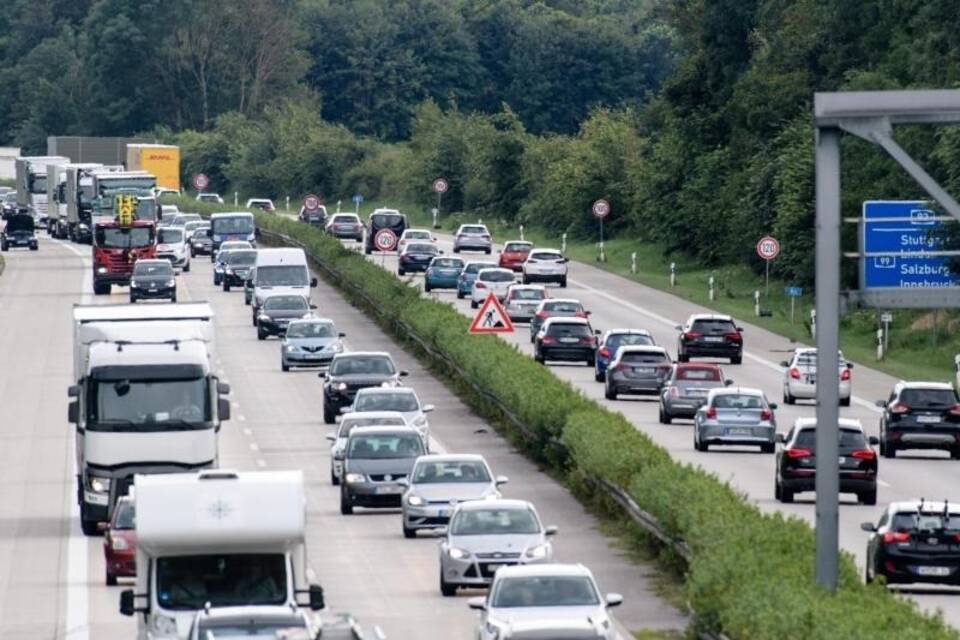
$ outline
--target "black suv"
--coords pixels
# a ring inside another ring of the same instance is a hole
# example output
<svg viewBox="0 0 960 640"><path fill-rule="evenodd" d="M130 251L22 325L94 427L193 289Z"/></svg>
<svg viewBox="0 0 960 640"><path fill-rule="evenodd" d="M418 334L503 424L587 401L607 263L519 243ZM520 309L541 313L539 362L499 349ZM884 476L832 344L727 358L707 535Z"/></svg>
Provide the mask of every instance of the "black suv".
<svg viewBox="0 0 960 640"><path fill-rule="evenodd" d="M880 453L889 458L895 457L898 450L909 449L940 449L949 451L953 459L960 459L960 402L955 391L949 384L933 382L899 382L894 387L888 399L875 403L884 409L880 421Z"/></svg>
<svg viewBox="0 0 960 640"><path fill-rule="evenodd" d="M883 576L888 584L905 583L925 583L960 584L960 552L957 547L960 540L960 504L954 505L942 502L926 502L922 500L898 502L889 504L876 525L870 522L863 522L860 528L871 533L867 546L865 578L867 583L873 582L878 576Z"/></svg>
<svg viewBox="0 0 960 640"><path fill-rule="evenodd" d="M370 215L367 227L367 231L365 241L365 254L371 254L376 248L374 244L376 233L383 229L390 229L395 235L398 240L407 227L407 220L405 215L396 210L388 209L377 209Z"/></svg>
<svg viewBox="0 0 960 640"><path fill-rule="evenodd" d="M596 334L587 320L583 318L550 318L535 338L534 359L542 364L549 360L574 361L584 361L589 366L594 367L598 339Z"/></svg>
<svg viewBox="0 0 960 640"><path fill-rule="evenodd" d="M793 503L795 493L815 490L816 460L816 421L812 418L800 418L786 435L777 433L776 440L782 444L776 455L775 486L775 498L782 503ZM839 419L839 492L856 494L860 503L875 506L877 497L878 458L871 446L877 443L877 438L865 435L859 422L848 419Z"/></svg>
<svg viewBox="0 0 960 640"><path fill-rule="evenodd" d="M710 357L729 358L731 364L741 364L743 349L742 328L738 327L730 316L707 314L693 314L684 325L674 327L681 332L678 338L678 362L688 362L691 357Z"/></svg>
<svg viewBox="0 0 960 640"><path fill-rule="evenodd" d="M333 424L343 407L352 405L356 394L361 388L384 386L399 386L399 378L409 375L406 371L398 371L390 355L384 352L351 352L336 355L331 362L328 371L317 375L325 380L323 388L323 415L325 424Z"/></svg>
<svg viewBox="0 0 960 640"><path fill-rule="evenodd" d="M38 250L38 242L35 231L35 222L33 217L28 214L17 214L9 217L5 227L0 233L0 250L6 251L11 247L24 247L34 251Z"/></svg>

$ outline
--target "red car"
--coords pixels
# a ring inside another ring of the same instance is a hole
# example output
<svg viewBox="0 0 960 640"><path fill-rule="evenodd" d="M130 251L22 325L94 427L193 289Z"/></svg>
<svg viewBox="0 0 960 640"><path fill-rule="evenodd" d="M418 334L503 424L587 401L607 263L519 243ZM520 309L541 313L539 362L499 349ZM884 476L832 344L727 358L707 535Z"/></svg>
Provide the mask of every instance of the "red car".
<svg viewBox="0 0 960 640"><path fill-rule="evenodd" d="M513 270L514 271L521 271L523 263L525 262L529 253L533 248L533 243L525 241L512 241L506 243L504 247L499 253L499 267Z"/></svg>
<svg viewBox="0 0 960 640"><path fill-rule="evenodd" d="M119 499L110 522L104 524L104 550L106 569L106 584L111 586L116 585L118 577L136 577L136 545L135 508L133 499L128 496Z"/></svg>

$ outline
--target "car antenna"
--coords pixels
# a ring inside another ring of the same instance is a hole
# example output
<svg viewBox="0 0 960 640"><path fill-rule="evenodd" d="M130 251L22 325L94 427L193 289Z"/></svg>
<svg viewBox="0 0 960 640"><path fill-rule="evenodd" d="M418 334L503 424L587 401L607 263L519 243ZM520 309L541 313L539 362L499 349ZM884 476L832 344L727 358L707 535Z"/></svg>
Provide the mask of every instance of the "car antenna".
<svg viewBox="0 0 960 640"><path fill-rule="evenodd" d="M924 499L925 498L921 497L917 512L918 512L918 515L922 515L924 503Z"/></svg>

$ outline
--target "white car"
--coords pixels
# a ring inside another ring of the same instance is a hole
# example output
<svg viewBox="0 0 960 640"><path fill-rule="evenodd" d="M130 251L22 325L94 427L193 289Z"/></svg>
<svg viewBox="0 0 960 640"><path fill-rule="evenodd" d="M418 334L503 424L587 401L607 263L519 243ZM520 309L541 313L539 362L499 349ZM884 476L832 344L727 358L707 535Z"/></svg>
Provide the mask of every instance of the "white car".
<svg viewBox="0 0 960 640"><path fill-rule="evenodd" d="M154 192L155 198L158 200L165 196L180 197L181 193L174 189L165 188L161 187L155 187Z"/></svg>
<svg viewBox="0 0 960 640"><path fill-rule="evenodd" d="M785 368L783 382L783 399L785 404L794 404L799 399L816 399L817 360L817 348L797 348L789 361L784 361L779 364ZM838 351L839 365L839 400L841 406L849 406L852 392L852 370L854 365L846 361L842 353Z"/></svg>
<svg viewBox="0 0 960 640"><path fill-rule="evenodd" d="M504 301L505 310L512 321L529 321L537 311L540 302L549 297L543 285L530 285L514 284L508 288Z"/></svg>
<svg viewBox="0 0 960 640"><path fill-rule="evenodd" d="M331 484L339 485L342 477L344 452L351 430L356 427L375 426L407 426L407 422L403 414L393 411L372 411L360 413L349 413L340 417L337 430L333 433L327 435L327 439L330 443L331 468L330 472Z"/></svg>
<svg viewBox="0 0 960 640"><path fill-rule="evenodd" d="M269 213L275 212L275 207L273 202L271 199L263 198L250 198L246 203L245 208L247 209L256 208L262 211Z"/></svg>
<svg viewBox="0 0 960 640"><path fill-rule="evenodd" d="M167 259L174 267L186 272L190 272L190 251L187 237L183 227L162 227L157 230L157 242L156 257L160 259Z"/></svg>
<svg viewBox="0 0 960 640"><path fill-rule="evenodd" d="M199 193L196 197L196 201L202 202L218 204L224 204L224 201L220 195L215 193Z"/></svg>
<svg viewBox="0 0 960 640"><path fill-rule="evenodd" d="M555 625L561 622L590 620L600 632L599 639L612 640L620 636L611 620L608 609L620 605L623 600L621 594L611 593L602 597L591 571L582 565L548 563L510 566L502 567L496 572L488 596L471 598L467 603L470 608L481 612L477 627L477 639L482 640L498 640L509 637L515 628L548 622Z"/></svg>
<svg viewBox="0 0 960 640"><path fill-rule="evenodd" d="M426 448L429 443L429 424L426 414L434 411L434 405L422 405L415 391L408 387L370 387L358 390L351 406L342 408L340 413L353 415L371 412L380 412L387 411L396 412L402 415L408 425L416 429L420 434Z"/></svg>
<svg viewBox="0 0 960 640"><path fill-rule="evenodd" d="M522 266L522 277L524 285L535 282L556 282L561 287L567 287L568 259L564 257L560 251L553 249L532 249L528 255Z"/></svg>
<svg viewBox="0 0 960 640"><path fill-rule="evenodd" d="M177 205L173 204L162 204L160 207L160 220L158 226L170 226L175 218L181 213Z"/></svg>
<svg viewBox="0 0 960 640"><path fill-rule="evenodd" d="M399 239L397 247L398 252L402 250L406 244L412 241L431 243L436 243L437 240L429 230L423 229L405 229Z"/></svg>
<svg viewBox="0 0 960 640"><path fill-rule="evenodd" d="M513 270L500 268L480 269L471 289L471 307L476 310L491 292L501 301L503 301L509 288L517 282Z"/></svg>
<svg viewBox="0 0 960 640"><path fill-rule="evenodd" d="M453 252L458 253L463 250L482 251L489 255L492 251L492 235L488 229L484 224L466 224L460 226L454 238Z"/></svg>

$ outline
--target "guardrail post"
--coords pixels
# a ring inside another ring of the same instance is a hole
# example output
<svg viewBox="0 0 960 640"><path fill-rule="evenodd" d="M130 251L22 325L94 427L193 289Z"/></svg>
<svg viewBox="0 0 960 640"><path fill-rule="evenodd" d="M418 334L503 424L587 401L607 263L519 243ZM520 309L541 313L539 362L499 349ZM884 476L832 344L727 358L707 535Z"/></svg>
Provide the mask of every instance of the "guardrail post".
<svg viewBox="0 0 960 640"><path fill-rule="evenodd" d="M709 300L714 302L715 298L715 278L712 274L709 276L708 283L709 288L708 292Z"/></svg>
<svg viewBox="0 0 960 640"><path fill-rule="evenodd" d="M290 210L290 196L286 196L286 211L289 212Z"/></svg>
<svg viewBox="0 0 960 640"><path fill-rule="evenodd" d="M566 252L567 240L567 234L566 232L562 234L561 250L561 254Z"/></svg>
<svg viewBox="0 0 960 640"><path fill-rule="evenodd" d="M754 306L755 314L758 318L760 315L760 294L759 290L755 290L754 295Z"/></svg>
<svg viewBox="0 0 960 640"><path fill-rule="evenodd" d="M519 225L520 240L523 241L525 240L524 235L524 225Z"/></svg>
<svg viewBox="0 0 960 640"><path fill-rule="evenodd" d="M235 191L234 194L234 205L235 207L238 206L238 199L239 195L237 191Z"/></svg>

